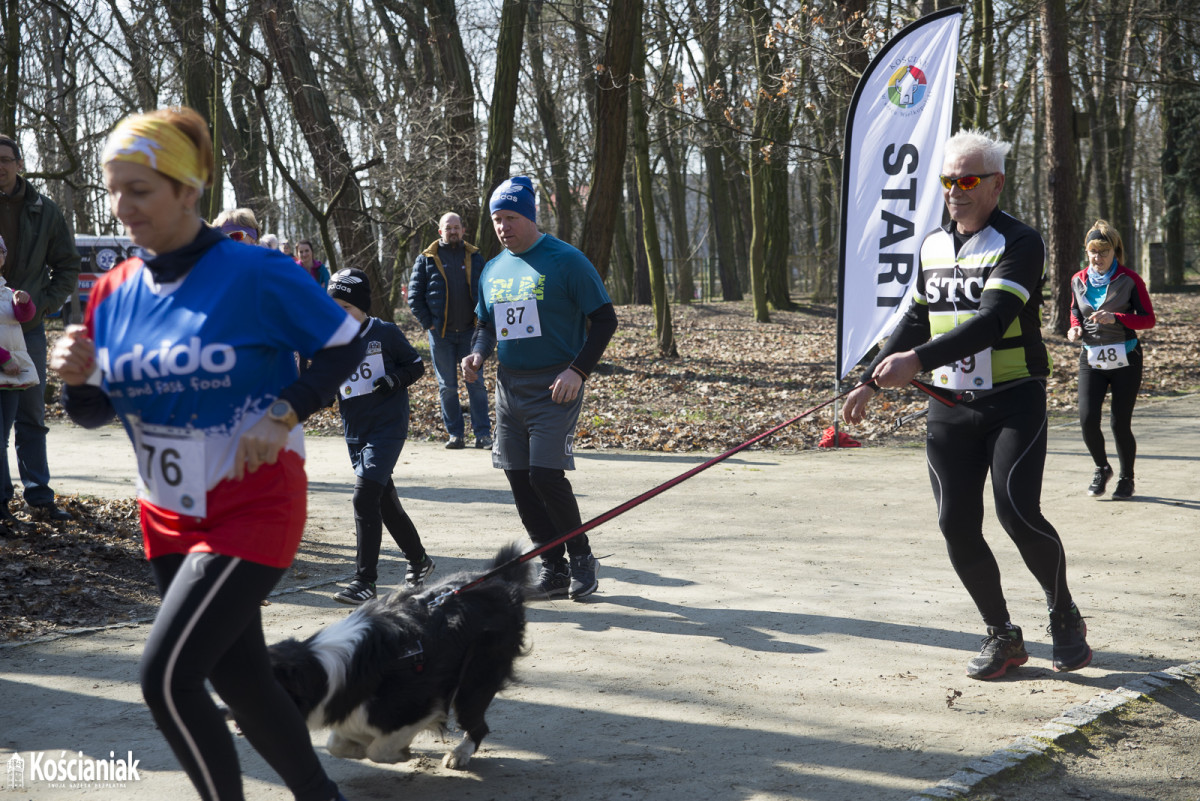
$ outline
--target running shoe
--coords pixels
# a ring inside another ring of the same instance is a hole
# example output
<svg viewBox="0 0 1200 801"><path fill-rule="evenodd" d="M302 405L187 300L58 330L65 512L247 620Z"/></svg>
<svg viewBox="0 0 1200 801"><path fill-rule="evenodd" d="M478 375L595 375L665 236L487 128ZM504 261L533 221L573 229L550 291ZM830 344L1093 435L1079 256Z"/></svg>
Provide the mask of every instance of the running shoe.
<svg viewBox="0 0 1200 801"><path fill-rule="evenodd" d="M570 565L569 572L570 578L568 596L571 600L576 600L595 592L598 587L597 573L598 563L592 553L570 556Z"/></svg>
<svg viewBox="0 0 1200 801"><path fill-rule="evenodd" d="M988 680L1002 677L1009 669L1025 664L1029 658L1024 645L1021 628L1009 624L1009 627L987 627L987 636L983 639L980 653L967 663L967 676L975 679Z"/></svg>
<svg viewBox="0 0 1200 801"><path fill-rule="evenodd" d="M465 442L462 436L451 436L444 447L445 449L456 450L465 448Z"/></svg>
<svg viewBox="0 0 1200 801"><path fill-rule="evenodd" d="M355 579L345 588L333 596L334 600L341 603L356 606L375 598L377 594L375 584Z"/></svg>
<svg viewBox="0 0 1200 801"><path fill-rule="evenodd" d="M1052 666L1055 671L1062 672L1077 670L1087 666L1092 658L1092 652L1085 639L1087 629L1086 624L1076 606L1072 604L1070 608L1062 612L1050 611L1050 623L1047 629L1052 638L1053 644Z"/></svg>
<svg viewBox="0 0 1200 801"><path fill-rule="evenodd" d="M1105 494L1107 485L1113 474L1112 466L1106 464L1104 466L1095 468L1093 479L1087 490L1088 495L1094 497L1100 497Z"/></svg>
<svg viewBox="0 0 1200 801"><path fill-rule="evenodd" d="M1132 498L1134 494L1134 478L1120 477L1112 494L1112 500L1128 500Z"/></svg>
<svg viewBox="0 0 1200 801"><path fill-rule="evenodd" d="M432 573L435 567L435 563L429 555L425 553L419 561L415 562L409 562L406 572L405 579L405 584L411 587L421 583L428 575Z"/></svg>
<svg viewBox="0 0 1200 801"><path fill-rule="evenodd" d="M549 599L567 597L571 583L571 573L566 562L553 562L543 561L538 577L533 586L529 588L528 597L532 599Z"/></svg>
<svg viewBox="0 0 1200 801"><path fill-rule="evenodd" d="M483 435L475 437L475 449L485 449L490 450L493 446L493 438L489 435Z"/></svg>

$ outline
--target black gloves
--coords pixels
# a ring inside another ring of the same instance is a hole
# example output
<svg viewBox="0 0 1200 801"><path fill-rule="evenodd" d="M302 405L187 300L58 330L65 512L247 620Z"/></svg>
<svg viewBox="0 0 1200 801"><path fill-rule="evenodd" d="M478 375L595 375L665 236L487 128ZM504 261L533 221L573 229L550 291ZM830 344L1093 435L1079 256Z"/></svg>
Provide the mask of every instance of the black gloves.
<svg viewBox="0 0 1200 801"><path fill-rule="evenodd" d="M395 376L390 374L386 374L374 381L372 394L388 395L400 388L400 380Z"/></svg>

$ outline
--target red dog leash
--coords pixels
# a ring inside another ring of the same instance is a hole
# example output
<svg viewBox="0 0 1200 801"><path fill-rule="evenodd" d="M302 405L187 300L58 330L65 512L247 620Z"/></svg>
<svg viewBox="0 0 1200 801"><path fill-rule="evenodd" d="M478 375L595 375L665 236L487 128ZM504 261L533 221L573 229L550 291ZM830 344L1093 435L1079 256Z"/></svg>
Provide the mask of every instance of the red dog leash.
<svg viewBox="0 0 1200 801"><path fill-rule="evenodd" d="M477 577L466 584L446 591L433 598L429 603L430 608L441 604L446 598L474 587L513 566L527 561L582 533L587 532L622 514L775 433L845 397L861 386L876 384L871 380L857 385L848 390L825 401L757 436L619 505L549 542L543 544ZM934 393L922 386L924 390L935 397ZM953 404L940 397L943 402Z"/></svg>

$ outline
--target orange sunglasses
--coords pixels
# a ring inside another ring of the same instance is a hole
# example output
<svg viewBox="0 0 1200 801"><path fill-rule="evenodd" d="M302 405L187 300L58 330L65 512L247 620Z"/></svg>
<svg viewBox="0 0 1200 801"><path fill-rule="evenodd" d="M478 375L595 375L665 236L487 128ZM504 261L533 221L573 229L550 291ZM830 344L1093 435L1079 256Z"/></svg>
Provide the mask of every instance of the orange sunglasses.
<svg viewBox="0 0 1200 801"><path fill-rule="evenodd" d="M945 189L949 189L956 184L961 191L970 191L976 188L980 184L983 179L996 175L996 172L979 175L967 175L956 177L941 175L940 180Z"/></svg>

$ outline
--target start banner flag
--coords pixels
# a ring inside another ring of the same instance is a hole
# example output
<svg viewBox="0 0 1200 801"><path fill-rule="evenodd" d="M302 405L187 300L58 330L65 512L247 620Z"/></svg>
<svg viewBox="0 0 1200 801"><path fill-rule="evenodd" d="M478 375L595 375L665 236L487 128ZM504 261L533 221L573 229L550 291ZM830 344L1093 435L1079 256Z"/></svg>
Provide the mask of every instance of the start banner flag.
<svg viewBox="0 0 1200 801"><path fill-rule="evenodd" d="M905 308L915 278L920 247L925 236L941 222L942 204L939 180L944 145L950 134L962 9L961 5L929 14L906 27L884 45L861 77L848 111L843 159L840 262L839 267L837 365L839 378L845 378L870 349L894 327Z"/></svg>

